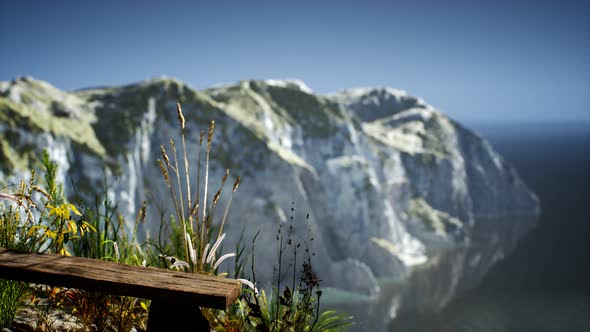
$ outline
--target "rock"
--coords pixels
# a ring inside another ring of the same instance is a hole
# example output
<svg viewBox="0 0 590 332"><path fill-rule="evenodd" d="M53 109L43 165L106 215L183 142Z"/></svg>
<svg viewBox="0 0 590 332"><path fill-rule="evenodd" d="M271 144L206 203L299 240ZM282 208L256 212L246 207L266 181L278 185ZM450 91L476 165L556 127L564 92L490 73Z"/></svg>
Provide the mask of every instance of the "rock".
<svg viewBox="0 0 590 332"><path fill-rule="evenodd" d="M69 331L80 330L84 327L76 317L69 313L59 309L54 309L46 310L47 304L47 300L42 300L34 306L30 303L25 305L18 311L15 319L11 327L3 329L3 332L25 332L44 331L48 330L55 331Z"/></svg>

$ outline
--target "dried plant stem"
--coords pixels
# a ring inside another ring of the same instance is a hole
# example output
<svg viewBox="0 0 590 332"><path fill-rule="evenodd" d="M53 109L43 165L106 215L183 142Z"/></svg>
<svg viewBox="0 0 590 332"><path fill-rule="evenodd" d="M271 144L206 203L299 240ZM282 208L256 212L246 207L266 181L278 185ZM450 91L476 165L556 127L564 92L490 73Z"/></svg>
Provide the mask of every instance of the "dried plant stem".
<svg viewBox="0 0 590 332"><path fill-rule="evenodd" d="M225 185L226 181L229 176L229 169L226 169L226 173L222 179L222 181L221 185L219 189L213 197L213 200L211 210L207 219L208 223L206 228L210 229L215 213L217 205L218 202L221 196L222 191ZM219 233L217 237L218 239L220 234Z"/></svg>
<svg viewBox="0 0 590 332"><path fill-rule="evenodd" d="M224 226L228 213L230 207L233 199L233 195L237 189L239 185L240 181L240 177L238 176L234 184L232 189L232 193L230 194L230 198L227 206L226 206L218 234L217 238L218 237L222 234Z"/></svg>
<svg viewBox="0 0 590 332"><path fill-rule="evenodd" d="M202 144L204 136L204 131L202 130L200 131L199 146L198 156L197 173L197 189L195 207L195 211L193 211L196 219L196 231L199 232L200 225L199 222L199 212L200 182L201 165L202 149ZM196 239L202 239L199 243L199 251L203 250L203 245L202 238L197 233Z"/></svg>
<svg viewBox="0 0 590 332"><path fill-rule="evenodd" d="M165 169L163 165L162 161L158 159L158 162L161 170L164 176L165 180L166 183L170 192L173 202L177 214L178 216L179 207L178 200L176 196L176 194L171 181L170 180L169 175L173 169L173 168L170 164L170 162L166 152L163 146L161 144L161 151L166 167Z"/></svg>
<svg viewBox="0 0 590 332"><path fill-rule="evenodd" d="M191 196L190 183L189 168L189 164L187 156L186 149L184 130L182 132L182 139L184 158L185 170L185 174L187 190L187 208L190 209L192 205ZM193 232L193 227L192 214L188 210L188 214L190 229L191 235ZM185 228L185 234L186 232L186 226Z"/></svg>
<svg viewBox="0 0 590 332"><path fill-rule="evenodd" d="M214 130L215 122L211 121L209 128L207 143L206 159L205 170L205 176L203 204L203 214L201 232L201 242L205 241L205 232L207 231L205 228L205 223L207 219L207 201L208 187L209 165L211 145Z"/></svg>
<svg viewBox="0 0 590 332"><path fill-rule="evenodd" d="M220 227L219 231L218 232L218 237L222 234L226 218L233 198L233 191L232 194L231 193L230 198L225 210L224 213Z"/></svg>
<svg viewBox="0 0 590 332"><path fill-rule="evenodd" d="M178 187L178 194L180 198L180 210L177 211L178 218L178 222L182 223L183 231L183 242L185 250L185 261L189 257L188 244L186 238L186 226L184 213L184 209L183 196L179 170L178 165L178 161L176 148L173 140L171 138L170 142L174 153L175 171Z"/></svg>

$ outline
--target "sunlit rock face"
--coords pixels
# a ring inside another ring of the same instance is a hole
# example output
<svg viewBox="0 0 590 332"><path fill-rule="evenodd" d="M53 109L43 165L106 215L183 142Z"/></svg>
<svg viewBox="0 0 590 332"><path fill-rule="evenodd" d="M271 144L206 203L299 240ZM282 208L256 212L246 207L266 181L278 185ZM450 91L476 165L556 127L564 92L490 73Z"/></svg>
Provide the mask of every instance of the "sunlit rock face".
<svg viewBox="0 0 590 332"><path fill-rule="evenodd" d="M171 137L182 159L175 103L181 102L187 122L185 133L192 184L196 186L200 130L206 131L210 120L215 120L216 128L211 151L209 194L215 193L227 168L231 170L229 184L239 174L243 180L233 200L227 227L227 247L231 248L244 229L244 239L250 239L258 232L256 255L258 279L264 284L271 280L276 259L276 236L279 225L294 225L294 232L310 243L315 268L328 290L325 301L354 313L368 327L379 329L401 308L438 309L459 292L476 284L494 263L509 253L521 236L533 226L539 210L539 202L514 171L486 142L422 100L391 88L352 89L328 96L316 95L300 81L271 80L249 81L198 91L174 79L161 78L130 85L63 92L46 83L29 78L0 83L1 182L23 176L38 160L39 151L46 146L60 166L65 184L73 183L89 199L102 192L104 179L108 182L108 196L119 204L119 210L132 224L143 199L148 201L148 225L140 236L156 235L162 208L167 215L173 213L172 202L156 161L162 144L172 156ZM226 188L220 202L228 202L230 190Z"/></svg>

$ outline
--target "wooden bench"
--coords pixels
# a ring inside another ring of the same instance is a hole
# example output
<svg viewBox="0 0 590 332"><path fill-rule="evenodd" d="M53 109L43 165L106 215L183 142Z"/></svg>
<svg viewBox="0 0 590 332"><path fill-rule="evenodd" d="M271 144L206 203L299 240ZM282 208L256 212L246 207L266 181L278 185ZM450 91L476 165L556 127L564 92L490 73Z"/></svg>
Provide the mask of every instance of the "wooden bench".
<svg viewBox="0 0 590 332"><path fill-rule="evenodd" d="M0 247L0 279L8 279L48 285L97 291L107 294L130 296L152 300L148 317L147 331L178 331L182 330L209 331L209 325L206 319L202 316L198 307L225 309L235 302L241 292L241 282L233 279L167 270L149 267L133 266L100 260L49 254L24 253Z"/></svg>

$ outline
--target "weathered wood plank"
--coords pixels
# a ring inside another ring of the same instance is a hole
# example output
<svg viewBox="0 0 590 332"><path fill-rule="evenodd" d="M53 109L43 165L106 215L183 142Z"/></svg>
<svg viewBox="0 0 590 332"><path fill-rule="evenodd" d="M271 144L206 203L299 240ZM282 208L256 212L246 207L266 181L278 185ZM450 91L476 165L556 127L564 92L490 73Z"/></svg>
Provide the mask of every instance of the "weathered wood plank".
<svg viewBox="0 0 590 332"><path fill-rule="evenodd" d="M226 308L236 301L241 292L241 283L237 280L212 276L166 270L149 267L133 266L93 259L47 254L24 253L0 247L0 278L73 288L100 291L104 293L130 296L155 300L160 300L167 303L175 303L222 309Z"/></svg>

